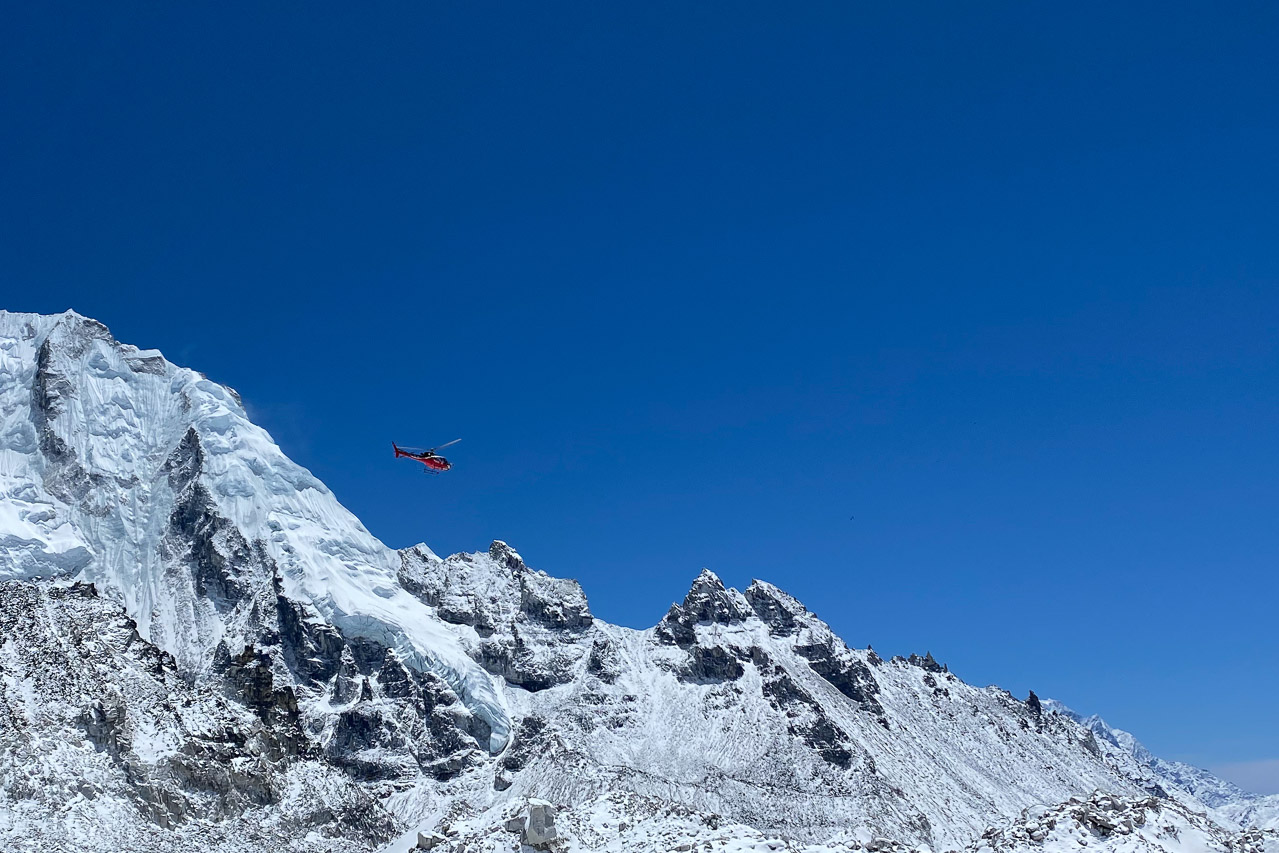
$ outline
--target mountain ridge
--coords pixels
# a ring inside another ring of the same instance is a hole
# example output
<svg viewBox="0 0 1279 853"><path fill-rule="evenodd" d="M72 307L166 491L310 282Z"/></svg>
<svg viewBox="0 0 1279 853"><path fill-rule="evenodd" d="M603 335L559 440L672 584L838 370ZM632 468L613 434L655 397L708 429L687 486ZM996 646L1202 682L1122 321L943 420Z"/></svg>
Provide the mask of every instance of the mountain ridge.
<svg viewBox="0 0 1279 853"><path fill-rule="evenodd" d="M1248 791L1204 769L1183 762L1167 760L1153 754L1132 733L1113 727L1098 714L1082 715L1058 700L1046 699L1043 705L1068 717L1094 733L1103 742L1116 751L1107 755L1114 761L1130 759L1149 771L1162 784L1200 803L1221 822L1232 825L1279 829L1279 794L1263 795Z"/></svg>
<svg viewBox="0 0 1279 853"><path fill-rule="evenodd" d="M962 848L1029 809L1103 791L1126 802L1151 795L1198 806L1189 792L1169 792L1132 756L1107 757L1092 730L1040 703L964 683L930 655L883 660L872 650L850 648L798 600L764 580L737 591L705 569L653 627L638 630L596 619L579 584L532 569L508 543L441 558L426 545L390 550L247 417L237 393L159 355L117 342L103 325L73 312L50 316L0 312L0 611L6 620L0 667L0 832L21 849L110 849L129 838L138 850L370 849L384 841L452 827L455 848L470 825L485 849L508 849L512 836L489 832L522 803L549 800L583 833L567 849L610 849L642 839L700 838L715 825L739 827L725 843L854 850L887 838L899 847Z"/></svg>

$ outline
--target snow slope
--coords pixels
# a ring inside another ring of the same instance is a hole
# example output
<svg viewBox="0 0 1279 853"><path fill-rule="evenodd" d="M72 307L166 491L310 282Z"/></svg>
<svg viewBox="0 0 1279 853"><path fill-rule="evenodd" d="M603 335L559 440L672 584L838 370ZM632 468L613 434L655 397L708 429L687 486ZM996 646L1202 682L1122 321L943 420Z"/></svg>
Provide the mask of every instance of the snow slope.
<svg viewBox="0 0 1279 853"><path fill-rule="evenodd" d="M1209 809L1220 822L1231 825L1279 829L1279 795L1265 796L1246 791L1206 770L1182 762L1170 761L1154 755L1131 733L1111 726L1098 715L1083 716L1057 700L1044 700L1044 706L1070 718L1095 734L1107 759L1129 777L1146 773L1163 788L1177 796L1185 803L1200 804Z"/></svg>
<svg viewBox="0 0 1279 853"><path fill-rule="evenodd" d="M119 599L137 622L139 633L176 657L185 672L200 673L211 665L219 643L232 655L253 641L277 582L285 596L350 637L370 638L394 650L408 666L440 675L491 729L491 749L501 750L509 734L509 718L493 679L471 661L423 604L396 582L400 557L370 534L311 473L287 459L265 431L250 422L235 392L165 360L159 353L117 343L103 325L72 312L53 316L0 312L0 548L0 578L34 578L70 574ZM169 534L183 512L184 486L212 505L224 546L265 549L257 563L276 571L241 572L218 578L181 570L186 542L174 547ZM195 483L183 482L182 473L195 466Z"/></svg>

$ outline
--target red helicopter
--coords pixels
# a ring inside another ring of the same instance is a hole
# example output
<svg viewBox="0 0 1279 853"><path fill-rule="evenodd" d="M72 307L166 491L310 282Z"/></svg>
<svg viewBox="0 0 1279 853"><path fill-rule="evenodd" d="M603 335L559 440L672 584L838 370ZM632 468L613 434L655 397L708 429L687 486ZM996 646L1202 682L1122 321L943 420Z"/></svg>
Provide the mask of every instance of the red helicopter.
<svg viewBox="0 0 1279 853"><path fill-rule="evenodd" d="M401 448L393 442L395 458L405 457L418 461L424 465L424 471L430 473L437 473L449 470L452 466L447 459L439 455L436 451L457 443L462 439L456 439L435 448L426 449L416 448Z"/></svg>

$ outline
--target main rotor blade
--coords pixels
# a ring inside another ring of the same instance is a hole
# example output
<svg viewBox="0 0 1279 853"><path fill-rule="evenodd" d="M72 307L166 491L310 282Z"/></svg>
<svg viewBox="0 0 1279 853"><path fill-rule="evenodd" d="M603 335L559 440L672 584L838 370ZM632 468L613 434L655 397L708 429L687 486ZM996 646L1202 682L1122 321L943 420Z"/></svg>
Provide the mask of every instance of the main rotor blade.
<svg viewBox="0 0 1279 853"><path fill-rule="evenodd" d="M461 439L459 438L433 448L435 450L439 450L448 447L461 441Z"/></svg>

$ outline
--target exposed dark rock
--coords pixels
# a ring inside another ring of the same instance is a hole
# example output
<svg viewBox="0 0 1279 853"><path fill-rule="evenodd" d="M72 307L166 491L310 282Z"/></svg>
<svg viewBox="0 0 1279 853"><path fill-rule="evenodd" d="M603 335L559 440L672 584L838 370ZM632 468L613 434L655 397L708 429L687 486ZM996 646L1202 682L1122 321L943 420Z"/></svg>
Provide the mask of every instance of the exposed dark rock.
<svg viewBox="0 0 1279 853"><path fill-rule="evenodd" d="M930 651L923 658L915 654L911 654L907 660L909 664L920 667L929 672L938 673L949 672L948 667L935 661Z"/></svg>
<svg viewBox="0 0 1279 853"><path fill-rule="evenodd" d="M744 620L747 615L726 589L720 579L708 569L703 569L693 584L680 607L686 617L695 622L728 624Z"/></svg>
<svg viewBox="0 0 1279 853"><path fill-rule="evenodd" d="M587 662L587 672L605 682L610 684L615 683L621 672L621 663L619 654L611 641L604 637L599 637L593 641Z"/></svg>
<svg viewBox="0 0 1279 853"><path fill-rule="evenodd" d="M232 657L222 675L236 696L260 718L270 732L273 757L297 756L308 750L309 744L299 725L299 708L296 694L291 686L276 687L271 654L249 645L240 654Z"/></svg>
<svg viewBox="0 0 1279 853"><path fill-rule="evenodd" d="M89 739L99 748L118 756L124 751L121 741L127 711L123 702L117 698L105 702L101 699L94 699L88 707L81 713L80 721Z"/></svg>
<svg viewBox="0 0 1279 853"><path fill-rule="evenodd" d="M359 678L360 694L356 703L338 714L325 750L326 758L364 781L410 779L420 771L439 779L448 779L484 760L476 740L488 741L489 729L465 710L447 684L433 675L421 676L420 691L414 701L388 703L376 698L369 677Z"/></svg>
<svg viewBox="0 0 1279 853"><path fill-rule="evenodd" d="M195 429L188 429L183 439L166 460L163 470L176 497L165 536L160 545L161 555L173 564L185 566L191 577L195 593L222 613L237 611L244 615L250 641L261 644L276 642L280 617L278 613L277 570L262 541L248 542L236 526L222 516L213 498L200 479L204 464L204 451Z"/></svg>
<svg viewBox="0 0 1279 853"><path fill-rule="evenodd" d="M584 594L576 581L555 578L529 568L508 544L495 540L486 555L456 554L442 561L422 547L401 550L400 583L435 610L448 623L472 626L483 641L471 649L471 657L489 672L533 692L570 682L592 646L582 640L594 622Z"/></svg>
<svg viewBox="0 0 1279 853"><path fill-rule="evenodd" d="M782 669L776 667L764 680L762 687L763 694L771 704L789 718L788 730L820 755L827 762L841 769L847 769L851 766L852 754L847 745L850 741L849 736L827 716L819 703L801 687Z"/></svg>
<svg viewBox="0 0 1279 853"><path fill-rule="evenodd" d="M884 711L876 697L879 687L869 667L849 655L846 650L837 649L832 642L828 645L797 645L794 650L806 659L813 670L843 694L877 717L883 717Z"/></svg>
<svg viewBox="0 0 1279 853"><path fill-rule="evenodd" d="M107 482L107 478L84 467L73 449L54 431L51 422L66 410L66 400L75 395L75 389L65 375L54 367L54 349L50 339L46 339L37 351L37 368L33 379L31 408L32 422L37 432L40 450L49 463L43 475L43 483L49 493L68 504L77 506L88 514L102 516L109 512L108 504L93 501L93 494Z"/></svg>
<svg viewBox="0 0 1279 853"><path fill-rule="evenodd" d="M167 372L167 364L164 358L160 354L146 355L135 353L124 354L124 360L129 369L135 373L139 373L162 376ZM239 403L238 395L236 395Z"/></svg>
<svg viewBox="0 0 1279 853"><path fill-rule="evenodd" d="M682 604L673 605L655 630L658 641L687 647L696 642L695 625L699 623L717 624L729 624L743 621L749 614L734 598L715 574L708 569L703 569L689 591Z"/></svg>
<svg viewBox="0 0 1279 853"><path fill-rule="evenodd" d="M744 591L744 596L757 616L769 626L770 633L775 636L785 636L793 634L797 630L796 611L797 607L802 613L802 607L792 598L768 584L756 580Z"/></svg>
<svg viewBox="0 0 1279 853"><path fill-rule="evenodd" d="M527 567L518 553L506 543L500 540L495 540L490 544L489 554L492 559L500 565L512 572L526 571Z"/></svg>
<svg viewBox="0 0 1279 853"><path fill-rule="evenodd" d="M721 682L739 679L744 673L744 669L732 652L721 646L712 646L694 645L690 650L688 663L680 673L681 680L700 682Z"/></svg>
<svg viewBox="0 0 1279 853"><path fill-rule="evenodd" d="M1097 758L1101 758L1103 754L1094 733L1090 730L1086 730L1082 743L1083 747Z"/></svg>
<svg viewBox="0 0 1279 853"><path fill-rule="evenodd" d="M278 623L286 663L302 682L315 685L331 680L341 666L343 649L346 645L340 631L320 618L305 605L288 598L278 592L278 585L276 598Z"/></svg>
<svg viewBox="0 0 1279 853"><path fill-rule="evenodd" d="M501 760L501 766L508 771L520 771L534 758L545 754L552 744L552 736L545 719L535 714L521 719L513 732L512 742Z"/></svg>
<svg viewBox="0 0 1279 853"><path fill-rule="evenodd" d="M587 605L585 596L580 594L580 587L577 595L564 595L559 582L547 583L552 579L526 572L519 575L520 587L520 611L533 621L539 622L550 628L580 632L590 627L594 621Z"/></svg>
<svg viewBox="0 0 1279 853"><path fill-rule="evenodd" d="M497 633L480 643L476 661L488 671L501 677L509 683L536 692L571 680L571 668L575 658L563 656L555 657L539 655L525 643L518 629L512 624L509 633Z"/></svg>
<svg viewBox="0 0 1279 853"><path fill-rule="evenodd" d="M349 652L344 658L343 667L332 681L332 702L336 705L346 705L357 701L361 693L364 679L358 672L353 662L349 660Z"/></svg>
<svg viewBox="0 0 1279 853"><path fill-rule="evenodd" d="M106 755L119 772L115 780L80 781L79 794L88 797L121 797L151 825L171 828L194 818L218 820L239 816L245 809L276 803L278 772L290 762L279 721L268 726L233 700L192 685L179 676L172 657L138 636L135 623L113 602L100 599L90 583L63 587L36 582L0 582L0 634L9 638L7 665L18 664L40 694L52 700L51 708L72 708L84 696L92 696L70 722L97 751ZM230 666L248 670L235 676L267 715L297 713L288 692L278 693L262 674L270 672L257 652L226 659ZM138 738L158 729L177 739L174 751L154 761L141 759ZM378 827L372 834L384 839L391 827L383 808L358 796L364 804L361 826ZM290 815L296 826L319 826L334 820L333 814ZM59 737L75 746L73 729L63 729ZM191 718L180 712L194 704L201 710ZM61 780L43 779L45 789L59 785Z"/></svg>
<svg viewBox="0 0 1279 853"><path fill-rule="evenodd" d="M75 396L74 388L66 376L53 367L53 348L51 340L46 339L37 350L36 372L33 378L32 393L33 416L38 427L42 427L65 411L64 399Z"/></svg>
<svg viewBox="0 0 1279 853"><path fill-rule="evenodd" d="M492 731L486 722L466 709L448 683L433 673L414 674L420 686L426 727L431 739L430 755L437 773L445 766L468 766L483 760L486 750L480 750L479 746L488 744Z"/></svg>
<svg viewBox="0 0 1279 853"><path fill-rule="evenodd" d="M696 633L693 625L679 605L673 604L667 614L654 629L655 637L662 643L684 647L693 645L696 641Z"/></svg>
<svg viewBox="0 0 1279 853"><path fill-rule="evenodd" d="M390 698L404 699L417 698L420 690L412 673L399 659L393 651L388 651L383 664L376 676L383 695Z"/></svg>
<svg viewBox="0 0 1279 853"><path fill-rule="evenodd" d="M334 724L332 735L325 749L326 758L345 768L358 779L369 780L395 778L406 773L407 766L385 760L386 753L395 753L405 749L407 740L398 723L385 707L368 701L361 701L354 706L339 713Z"/></svg>

